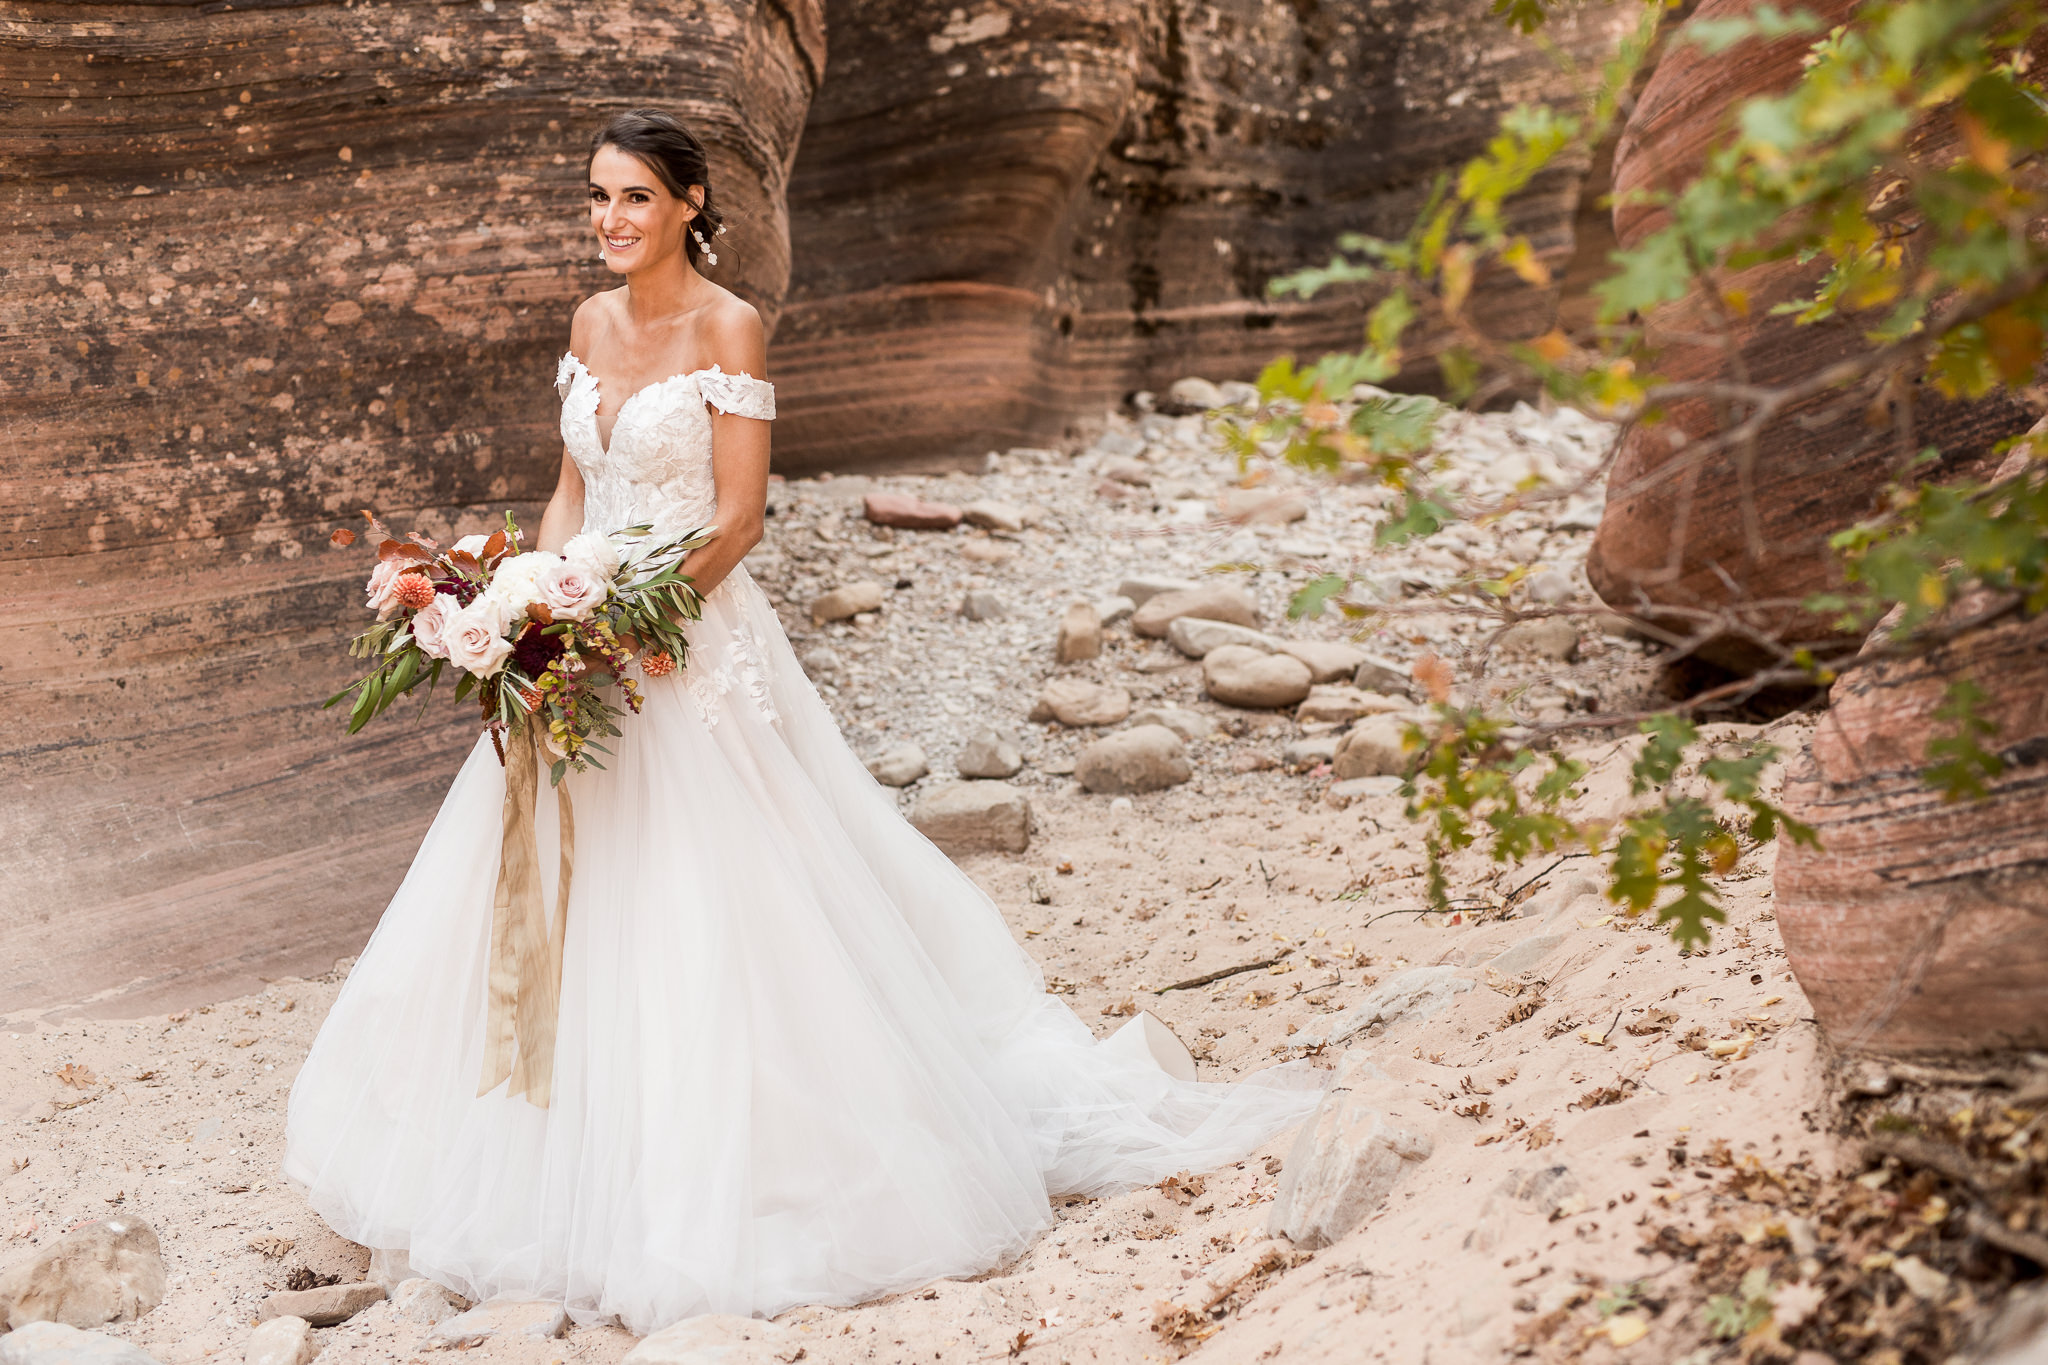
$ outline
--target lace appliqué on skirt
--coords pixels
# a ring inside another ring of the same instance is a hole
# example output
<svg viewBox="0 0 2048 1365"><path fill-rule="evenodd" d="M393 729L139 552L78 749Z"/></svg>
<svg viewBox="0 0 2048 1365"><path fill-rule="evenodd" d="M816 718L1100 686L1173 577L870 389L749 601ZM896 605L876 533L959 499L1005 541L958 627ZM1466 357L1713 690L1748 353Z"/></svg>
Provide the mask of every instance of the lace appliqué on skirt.
<svg viewBox="0 0 2048 1365"><path fill-rule="evenodd" d="M699 652L693 647L689 661L679 676L707 728L715 727L735 693L740 693L769 724L779 724L781 718L773 703L767 646L751 622L742 616L729 632L720 650Z"/></svg>

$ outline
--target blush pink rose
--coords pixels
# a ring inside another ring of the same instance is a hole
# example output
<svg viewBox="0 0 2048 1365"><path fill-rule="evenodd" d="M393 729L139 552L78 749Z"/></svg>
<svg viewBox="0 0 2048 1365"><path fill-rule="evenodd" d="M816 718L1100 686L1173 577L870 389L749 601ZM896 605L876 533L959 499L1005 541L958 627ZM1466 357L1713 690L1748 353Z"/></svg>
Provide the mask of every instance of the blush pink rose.
<svg viewBox="0 0 2048 1365"><path fill-rule="evenodd" d="M573 560L565 560L552 567L538 579L537 598L556 619L582 620L609 596L609 585L591 567Z"/></svg>
<svg viewBox="0 0 2048 1365"><path fill-rule="evenodd" d="M442 630L439 637L449 660L457 666L479 677L488 678L500 671L513 646L503 633L506 623L506 616L499 604L486 597L480 597L468 606L455 611Z"/></svg>
<svg viewBox="0 0 2048 1365"><path fill-rule="evenodd" d="M381 618L388 615L399 604L396 594L397 580L402 570L408 566L405 561L394 559L381 559L375 567L368 581L366 592L366 606L378 612Z"/></svg>
<svg viewBox="0 0 2048 1365"><path fill-rule="evenodd" d="M412 630L415 641L423 651L431 657L444 659L449 657L443 635L455 610L454 598L437 593L429 604L419 610L412 620Z"/></svg>

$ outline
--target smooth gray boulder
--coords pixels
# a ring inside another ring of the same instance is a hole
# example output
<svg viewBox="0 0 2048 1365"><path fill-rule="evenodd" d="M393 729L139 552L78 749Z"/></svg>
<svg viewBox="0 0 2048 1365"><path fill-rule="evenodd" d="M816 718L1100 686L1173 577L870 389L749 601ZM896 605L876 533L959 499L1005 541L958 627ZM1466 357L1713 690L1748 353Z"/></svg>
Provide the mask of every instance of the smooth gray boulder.
<svg viewBox="0 0 2048 1365"><path fill-rule="evenodd" d="M1244 626L1192 616L1183 616L1172 621L1168 626L1165 637L1170 646L1189 658L1201 659L1215 649L1227 645L1243 645L1269 653L1276 651L1279 643L1261 632Z"/></svg>
<svg viewBox="0 0 2048 1365"><path fill-rule="evenodd" d="M1501 633L1495 648L1508 655L1517 654L1560 662L1567 662L1577 659L1580 648L1580 638L1577 630L1568 620L1556 617L1519 621Z"/></svg>
<svg viewBox="0 0 2048 1365"><path fill-rule="evenodd" d="M922 748L914 743L902 743L891 747L866 763L869 772L883 785L900 788L909 785L929 773L928 759Z"/></svg>
<svg viewBox="0 0 2048 1365"><path fill-rule="evenodd" d="M1312 685L1309 695L1297 707L1296 720L1303 724L1333 723L1344 724L1369 715L1385 714L1409 709L1409 703L1351 686L1338 684Z"/></svg>
<svg viewBox="0 0 2048 1365"><path fill-rule="evenodd" d="M922 794L909 815L911 824L949 855L983 851L1023 852L1029 844L1031 817L1026 795L1005 783L992 781L966 781L941 784Z"/></svg>
<svg viewBox="0 0 2048 1365"><path fill-rule="evenodd" d="M281 1291L267 1295L258 1311L258 1323L281 1317L299 1317L315 1327L335 1326L386 1298L385 1288L371 1280L352 1283L330 1285L296 1291Z"/></svg>
<svg viewBox="0 0 2048 1365"><path fill-rule="evenodd" d="M1357 646L1342 642L1318 641L1284 641L1279 646L1280 651L1300 660L1311 669L1311 683L1322 684L1353 680L1358 669L1367 659L1366 652Z"/></svg>
<svg viewBox="0 0 2048 1365"><path fill-rule="evenodd" d="M1333 763L1333 774L1339 781L1367 777L1400 776L1406 772L1411 756L1404 746L1404 736L1408 723L1405 718L1390 713L1370 716L1352 727L1341 739Z"/></svg>
<svg viewBox="0 0 2048 1365"><path fill-rule="evenodd" d="M1007 779L1023 769L1023 758L1018 746L1007 736L991 728L984 728L971 737L956 756L955 767L961 777L983 779Z"/></svg>
<svg viewBox="0 0 2048 1365"><path fill-rule="evenodd" d="M1200 586L1190 580L1160 576L1136 576L1122 580L1117 589L1117 595L1132 602L1134 611L1154 597L1165 593L1191 590Z"/></svg>
<svg viewBox="0 0 2048 1365"><path fill-rule="evenodd" d="M1192 772L1181 738L1165 726L1145 725L1099 738L1084 748L1076 761L1075 776L1089 792L1118 795L1155 791L1187 781Z"/></svg>
<svg viewBox="0 0 2048 1365"><path fill-rule="evenodd" d="M1132 705L1130 695L1125 689L1074 678L1054 678L1045 683L1028 718L1034 722L1053 720L1070 727L1087 727L1117 724L1129 717Z"/></svg>
<svg viewBox="0 0 2048 1365"><path fill-rule="evenodd" d="M1233 583L1215 582L1196 587L1159 594L1140 604L1132 618L1132 629L1136 634L1152 638L1164 638L1173 620L1189 616L1230 623L1249 628L1259 627L1260 617L1256 603L1248 591Z"/></svg>
<svg viewBox="0 0 2048 1365"><path fill-rule="evenodd" d="M1150 725L1162 726L1172 731L1188 744L1206 741L1214 735L1216 726L1208 716L1198 711L1171 705L1146 707L1133 712L1129 720L1133 728Z"/></svg>
<svg viewBox="0 0 2048 1365"><path fill-rule="evenodd" d="M1252 709L1273 709L1297 705L1307 697L1311 688L1309 667L1288 655L1267 653L1242 645L1226 645L1209 652L1202 661L1205 691L1212 699L1226 705Z"/></svg>
<svg viewBox="0 0 2048 1365"><path fill-rule="evenodd" d="M861 613L879 610L884 600L884 590L879 583L872 581L860 581L828 591L812 601L810 612L813 624L818 625L849 618Z"/></svg>

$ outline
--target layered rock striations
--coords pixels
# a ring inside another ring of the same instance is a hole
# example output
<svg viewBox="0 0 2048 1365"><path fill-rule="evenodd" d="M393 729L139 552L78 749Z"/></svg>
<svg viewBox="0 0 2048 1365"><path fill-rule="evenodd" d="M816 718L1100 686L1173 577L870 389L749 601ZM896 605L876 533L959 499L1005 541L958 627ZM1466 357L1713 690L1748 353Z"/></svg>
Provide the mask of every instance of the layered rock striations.
<svg viewBox="0 0 2048 1365"><path fill-rule="evenodd" d="M810 115L790 192L795 271L778 345L778 464L786 470L944 461L1053 438L1107 401L1193 373L1246 378L1283 351L1307 356L1357 344L1364 308L1357 292L1334 291L1307 302L1268 296L1268 279L1329 257L1341 232L1404 233L1438 177L1481 149L1506 105L1568 96L1550 58L1500 24L1483 1L1277 6L1250 0L1050 0L1040 4L843 0L829 5L833 66ZM1543 177L1515 208L1545 261L1569 260L1586 166L1573 162ZM1471 311L1493 333L1523 336L1550 326L1557 295L1512 281L1481 280ZM1597 5L1561 14L1555 38L1581 60L1608 54L1633 12Z"/></svg>
<svg viewBox="0 0 2048 1365"><path fill-rule="evenodd" d="M1932 481L1987 472L1993 445L2026 429L2035 416L2009 397L1951 401L1922 382L1913 386L1908 420L1828 390L1786 405L1756 433L1753 444L1705 453L1697 444L1723 429L1708 398L1671 402L1665 422L1629 428L1616 459L1602 523L1586 567L1595 589L1615 607L1667 615L1672 629L1689 631L1705 612L1736 611L1744 628L1710 642L1701 653L1723 667L1748 670L1770 656L1755 639L1818 645L1843 642L1830 622L1799 609L1804 598L1841 586L1828 537L1873 511L1884 487L1927 446L1941 450L1941 461L1913 472ZM1772 43L1751 42L1716 54L1686 42L1674 44L1656 67L1622 134L1614 167L1615 232L1631 248L1669 223L1668 212L1647 193L1677 189L1695 177L1738 103L1791 88L1811 38L1797 36ZM1868 349L1869 316L1844 316L1804 326L1774 308L1813 295L1825 263L1784 259L1729 272L1721 282L1726 294L1747 299L1740 313L1693 293L1648 319L1660 373L1677 382L1733 378L1766 387L1789 386ZM1956 132L1945 117L1920 129L1910 153L1925 164L1944 164L1956 151ZM1750 0L1704 0L1696 20L1724 19L1750 9ZM1855 7L1850 0L1831 0L1817 9L1826 22L1838 22ZM2048 57L2048 39L2036 38L2036 61Z"/></svg>
<svg viewBox="0 0 2048 1365"><path fill-rule="evenodd" d="M511 5L68 4L20 0L0 10L0 155L6 252L0 280L0 539L12 607L0 625L1 748L0 1010L98 994L100 1009L139 1009L141 999L248 988L251 973L317 970L361 944L474 730L442 697L417 728L395 715L353 741L317 703L347 679L368 556L330 551L326 533L365 506L430 533L482 526L509 506L530 518L552 487L560 455L552 380L574 302L611 282L587 239L580 174L591 130L609 111L649 102L678 110L704 133L732 224L715 275L774 315L788 278L785 179L824 58L821 7L803 0Z"/></svg>

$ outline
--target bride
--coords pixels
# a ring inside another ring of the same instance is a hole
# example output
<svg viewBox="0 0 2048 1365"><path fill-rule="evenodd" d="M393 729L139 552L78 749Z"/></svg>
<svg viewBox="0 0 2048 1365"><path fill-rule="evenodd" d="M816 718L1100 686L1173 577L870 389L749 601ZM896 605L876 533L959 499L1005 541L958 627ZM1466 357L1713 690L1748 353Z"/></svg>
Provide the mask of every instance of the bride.
<svg viewBox="0 0 2048 1365"><path fill-rule="evenodd" d="M456 778L407 875L347 980L291 1091L284 1171L331 1227L358 1244L404 1252L414 1270L469 1297L559 1300L580 1322L612 1317L641 1334L699 1312L771 1315L797 1304L843 1304L1003 1263L1051 1221L1049 1195L1112 1193L1236 1159L1314 1107L1315 1074L1281 1066L1233 1086L1173 1079L1142 1049L1102 1045L1045 984L984 893L906 823L844 742L741 560L763 531L774 401L755 309L701 275L721 229L701 143L672 116L644 110L615 117L596 138L589 164L590 219L606 262L626 283L579 306L557 380L565 451L539 545L557 551L573 534L651 522L657 532L715 523L720 532L685 563L705 599L684 670L652 679L607 768L571 776L574 879L567 906L553 906L563 954L551 1093L516 1095L486 1068L487 969L506 779L490 744L480 741ZM557 811L541 783L541 866L554 866Z"/></svg>

